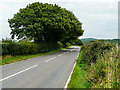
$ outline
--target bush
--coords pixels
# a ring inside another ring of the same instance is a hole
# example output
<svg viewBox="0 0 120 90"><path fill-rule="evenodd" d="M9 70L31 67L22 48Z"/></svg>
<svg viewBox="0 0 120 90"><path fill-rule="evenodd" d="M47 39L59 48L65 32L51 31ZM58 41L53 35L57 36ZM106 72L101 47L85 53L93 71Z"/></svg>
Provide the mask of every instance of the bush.
<svg viewBox="0 0 120 90"><path fill-rule="evenodd" d="M71 46L71 44L67 42L65 45L65 47Z"/></svg>
<svg viewBox="0 0 120 90"><path fill-rule="evenodd" d="M103 40L96 40L98 41L93 41L89 44L88 45L84 45L82 48L83 54L82 52L82 57L81 61L78 62L86 65L84 67L83 69L86 71L87 71L88 82L92 83L91 84L91 88L120 88L119 76L120 76L119 70L119 66L120 62L119 64L118 60L119 62L118 51L116 47L117 46L107 41Z"/></svg>
<svg viewBox="0 0 120 90"><path fill-rule="evenodd" d="M58 48L62 48L63 46L63 44L59 41L57 42L59 46L58 47Z"/></svg>
<svg viewBox="0 0 120 90"><path fill-rule="evenodd" d="M19 48L18 44L14 42L10 42L7 47L8 51L8 54L14 56L19 55Z"/></svg>
<svg viewBox="0 0 120 90"><path fill-rule="evenodd" d="M89 44L88 45L84 45L82 48L84 51L83 56L81 62L84 62L88 64L95 63L96 63L96 61L98 57L103 55L105 51L106 53L107 50L111 50L113 46L116 46L111 43L107 41L103 40L96 40L98 41L93 41Z"/></svg>
<svg viewBox="0 0 120 90"><path fill-rule="evenodd" d="M34 54L41 53L53 50L55 50L62 47L62 43L61 42L55 43L49 43L43 42L39 44L37 43L30 42L26 40L27 41L22 40L18 42L12 41L7 40L7 43L4 42L4 44L2 44L2 54L3 56L8 55L15 56L19 55L23 55ZM4 41L6 41L5 39Z"/></svg>
<svg viewBox="0 0 120 90"><path fill-rule="evenodd" d="M7 44L2 44L2 55L8 55L8 53Z"/></svg>

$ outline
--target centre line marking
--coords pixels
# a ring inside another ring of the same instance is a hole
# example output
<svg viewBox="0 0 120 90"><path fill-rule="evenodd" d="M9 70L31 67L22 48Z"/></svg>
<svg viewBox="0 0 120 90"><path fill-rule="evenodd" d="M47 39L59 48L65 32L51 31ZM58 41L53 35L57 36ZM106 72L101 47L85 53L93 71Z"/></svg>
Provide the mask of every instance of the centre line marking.
<svg viewBox="0 0 120 90"><path fill-rule="evenodd" d="M57 57L52 57L54 58L51 58L43 62L47 62L56 58Z"/></svg>
<svg viewBox="0 0 120 90"><path fill-rule="evenodd" d="M7 79L17 75L28 70L38 66L39 65L35 65L33 66L28 68L19 72L14 74L2 79L0 79L0 81L3 81Z"/></svg>
<svg viewBox="0 0 120 90"><path fill-rule="evenodd" d="M61 54L57 56L62 56L64 54Z"/></svg>

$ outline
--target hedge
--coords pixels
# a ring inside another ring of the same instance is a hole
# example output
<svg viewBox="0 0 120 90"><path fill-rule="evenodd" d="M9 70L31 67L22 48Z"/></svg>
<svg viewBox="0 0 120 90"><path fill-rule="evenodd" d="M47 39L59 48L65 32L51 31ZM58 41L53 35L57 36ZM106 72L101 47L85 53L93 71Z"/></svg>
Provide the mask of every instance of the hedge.
<svg viewBox="0 0 120 90"><path fill-rule="evenodd" d="M46 52L51 50L55 50L62 47L61 46L59 43L48 43L44 42L39 44L38 43L28 42L23 42L25 41L20 42L16 42L12 41L13 42L10 42L2 44L2 54L3 56L8 55L14 56L21 55L35 54L40 53Z"/></svg>

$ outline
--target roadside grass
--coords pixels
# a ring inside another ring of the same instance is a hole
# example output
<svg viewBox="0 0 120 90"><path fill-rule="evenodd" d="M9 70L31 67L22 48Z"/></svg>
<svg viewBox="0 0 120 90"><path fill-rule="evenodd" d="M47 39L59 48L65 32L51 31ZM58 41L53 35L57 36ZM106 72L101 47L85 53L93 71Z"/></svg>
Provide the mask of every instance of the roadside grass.
<svg viewBox="0 0 120 90"><path fill-rule="evenodd" d="M115 90L116 90L120 89L120 69L119 54L120 50L113 44L109 42L102 40L98 40L100 41L96 41L89 43L91 44L85 45L83 46L81 50L78 58L76 64L75 68L72 75L71 80L68 85L68 88L100 88L115 88Z"/></svg>
<svg viewBox="0 0 120 90"><path fill-rule="evenodd" d="M31 58L32 58L44 55L51 54L57 52L61 50L64 50L66 48L60 48L62 49L54 50L43 53L32 55L18 56L15 57L11 56L7 56L3 59L0 59L0 65L3 65L12 63L24 60Z"/></svg>
<svg viewBox="0 0 120 90"><path fill-rule="evenodd" d="M84 64L79 64L80 59L81 61L82 53L84 51L80 50L79 56L77 60L76 65L72 74L71 79L68 85L68 88L89 88L89 84L90 85L87 80L86 73L87 75L87 72L83 70L84 66Z"/></svg>

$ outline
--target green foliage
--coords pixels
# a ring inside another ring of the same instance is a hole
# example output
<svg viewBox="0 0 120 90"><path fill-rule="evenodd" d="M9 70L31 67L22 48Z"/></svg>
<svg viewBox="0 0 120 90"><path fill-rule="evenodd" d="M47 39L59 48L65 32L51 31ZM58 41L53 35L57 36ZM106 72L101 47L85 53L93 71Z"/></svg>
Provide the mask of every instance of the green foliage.
<svg viewBox="0 0 120 90"><path fill-rule="evenodd" d="M91 87L94 88L120 88L119 83L120 83L119 76L120 76L119 65L120 64L118 59L118 51L116 47L117 46L107 41L103 40L96 40L98 41L93 41L89 44L84 46L85 47L82 47L83 52L81 61L78 63L80 63L84 64L84 68L82 68L88 72L87 76L88 78L88 82L92 83L91 84Z"/></svg>
<svg viewBox="0 0 120 90"><path fill-rule="evenodd" d="M82 41L84 45L87 45L92 41L98 40L95 38L84 38L80 40Z"/></svg>
<svg viewBox="0 0 120 90"><path fill-rule="evenodd" d="M60 41L56 42L58 43L60 49L61 48L63 47L63 45Z"/></svg>
<svg viewBox="0 0 120 90"><path fill-rule="evenodd" d="M78 58L77 61L77 63L75 67L74 71L72 75L71 80L68 86L70 88L114 88L120 89L120 59L119 55L120 53L120 49L115 45L107 41L103 40L96 40L98 41L93 41L89 44L82 47ZM94 58L95 57L97 58Z"/></svg>
<svg viewBox="0 0 120 90"><path fill-rule="evenodd" d="M91 41L95 41L100 39L92 38L83 38L85 39L81 39L84 44L84 45L88 45ZM105 40L115 44L119 42L119 39L107 39Z"/></svg>
<svg viewBox="0 0 120 90"><path fill-rule="evenodd" d="M13 40L9 38L3 39L2 37L2 44L7 43L13 42Z"/></svg>
<svg viewBox="0 0 120 90"><path fill-rule="evenodd" d="M58 42L60 43L47 43L45 42L40 44L27 41L26 39L26 41L22 40L18 42L12 41L10 40L9 42L8 40L6 44L3 40L4 45L3 43L2 46L2 55L4 56L8 55L15 56L22 55L26 55L30 54L31 55L39 53L48 52L49 51L58 49L62 47L62 43Z"/></svg>
<svg viewBox="0 0 120 90"><path fill-rule="evenodd" d="M89 88L89 84L90 85L87 80L86 76L87 72L81 68L83 68L84 67L80 67L78 63L77 63L74 70L70 81L68 85L68 89L69 88ZM69 89L71 90L73 89Z"/></svg>
<svg viewBox="0 0 120 90"><path fill-rule="evenodd" d="M110 39L106 40L112 43L116 43L115 44L119 42L119 39L115 39L109 40Z"/></svg>
<svg viewBox="0 0 120 90"><path fill-rule="evenodd" d="M113 84L113 88L120 88L120 82L119 84L116 80Z"/></svg>
<svg viewBox="0 0 120 90"><path fill-rule="evenodd" d="M78 45L79 46L83 45L83 42L79 39L77 39L75 40L73 45Z"/></svg>
<svg viewBox="0 0 120 90"><path fill-rule="evenodd" d="M54 42L61 41L72 40L76 39L83 34L82 25L75 16L74 14L67 10L63 8L62 8L55 4L56 5L45 3L45 4L37 2L30 4L25 7L27 8L20 9L18 13L14 15L14 17L13 18L8 20L10 27L12 31L11 32L12 37L13 39L16 35L18 38L16 39L24 39L28 38L30 40L34 40L34 41L39 43L44 42Z"/></svg>
<svg viewBox="0 0 120 90"><path fill-rule="evenodd" d="M65 47L67 47L71 45L71 44L67 42L65 45Z"/></svg>
<svg viewBox="0 0 120 90"><path fill-rule="evenodd" d="M0 59L1 61L2 53L2 45L0 43Z"/></svg>
<svg viewBox="0 0 120 90"><path fill-rule="evenodd" d="M57 49L59 50L54 50L43 53L31 55L27 55L17 56L11 56L9 55L1 57L3 58L1 63L0 61L0 65L10 64L11 63L20 61L25 60L31 58L37 57L43 55L51 54L61 50L62 49Z"/></svg>
<svg viewBox="0 0 120 90"><path fill-rule="evenodd" d="M90 65L92 63L96 63L96 61L98 58L98 57L103 55L106 50L111 50L114 45L107 41L103 40L99 40L95 41L91 41L91 43L87 45L85 45L81 48L84 49L83 57L82 58L81 62L84 62Z"/></svg>
<svg viewBox="0 0 120 90"><path fill-rule="evenodd" d="M87 72L82 68L84 68L84 64L79 64L80 60L81 60L83 51L81 50L79 54L79 57L77 59L76 65L74 69L73 74L72 73L71 79L68 85L68 88L70 88L70 90L74 88L89 88L90 86L90 84L87 80Z"/></svg>

